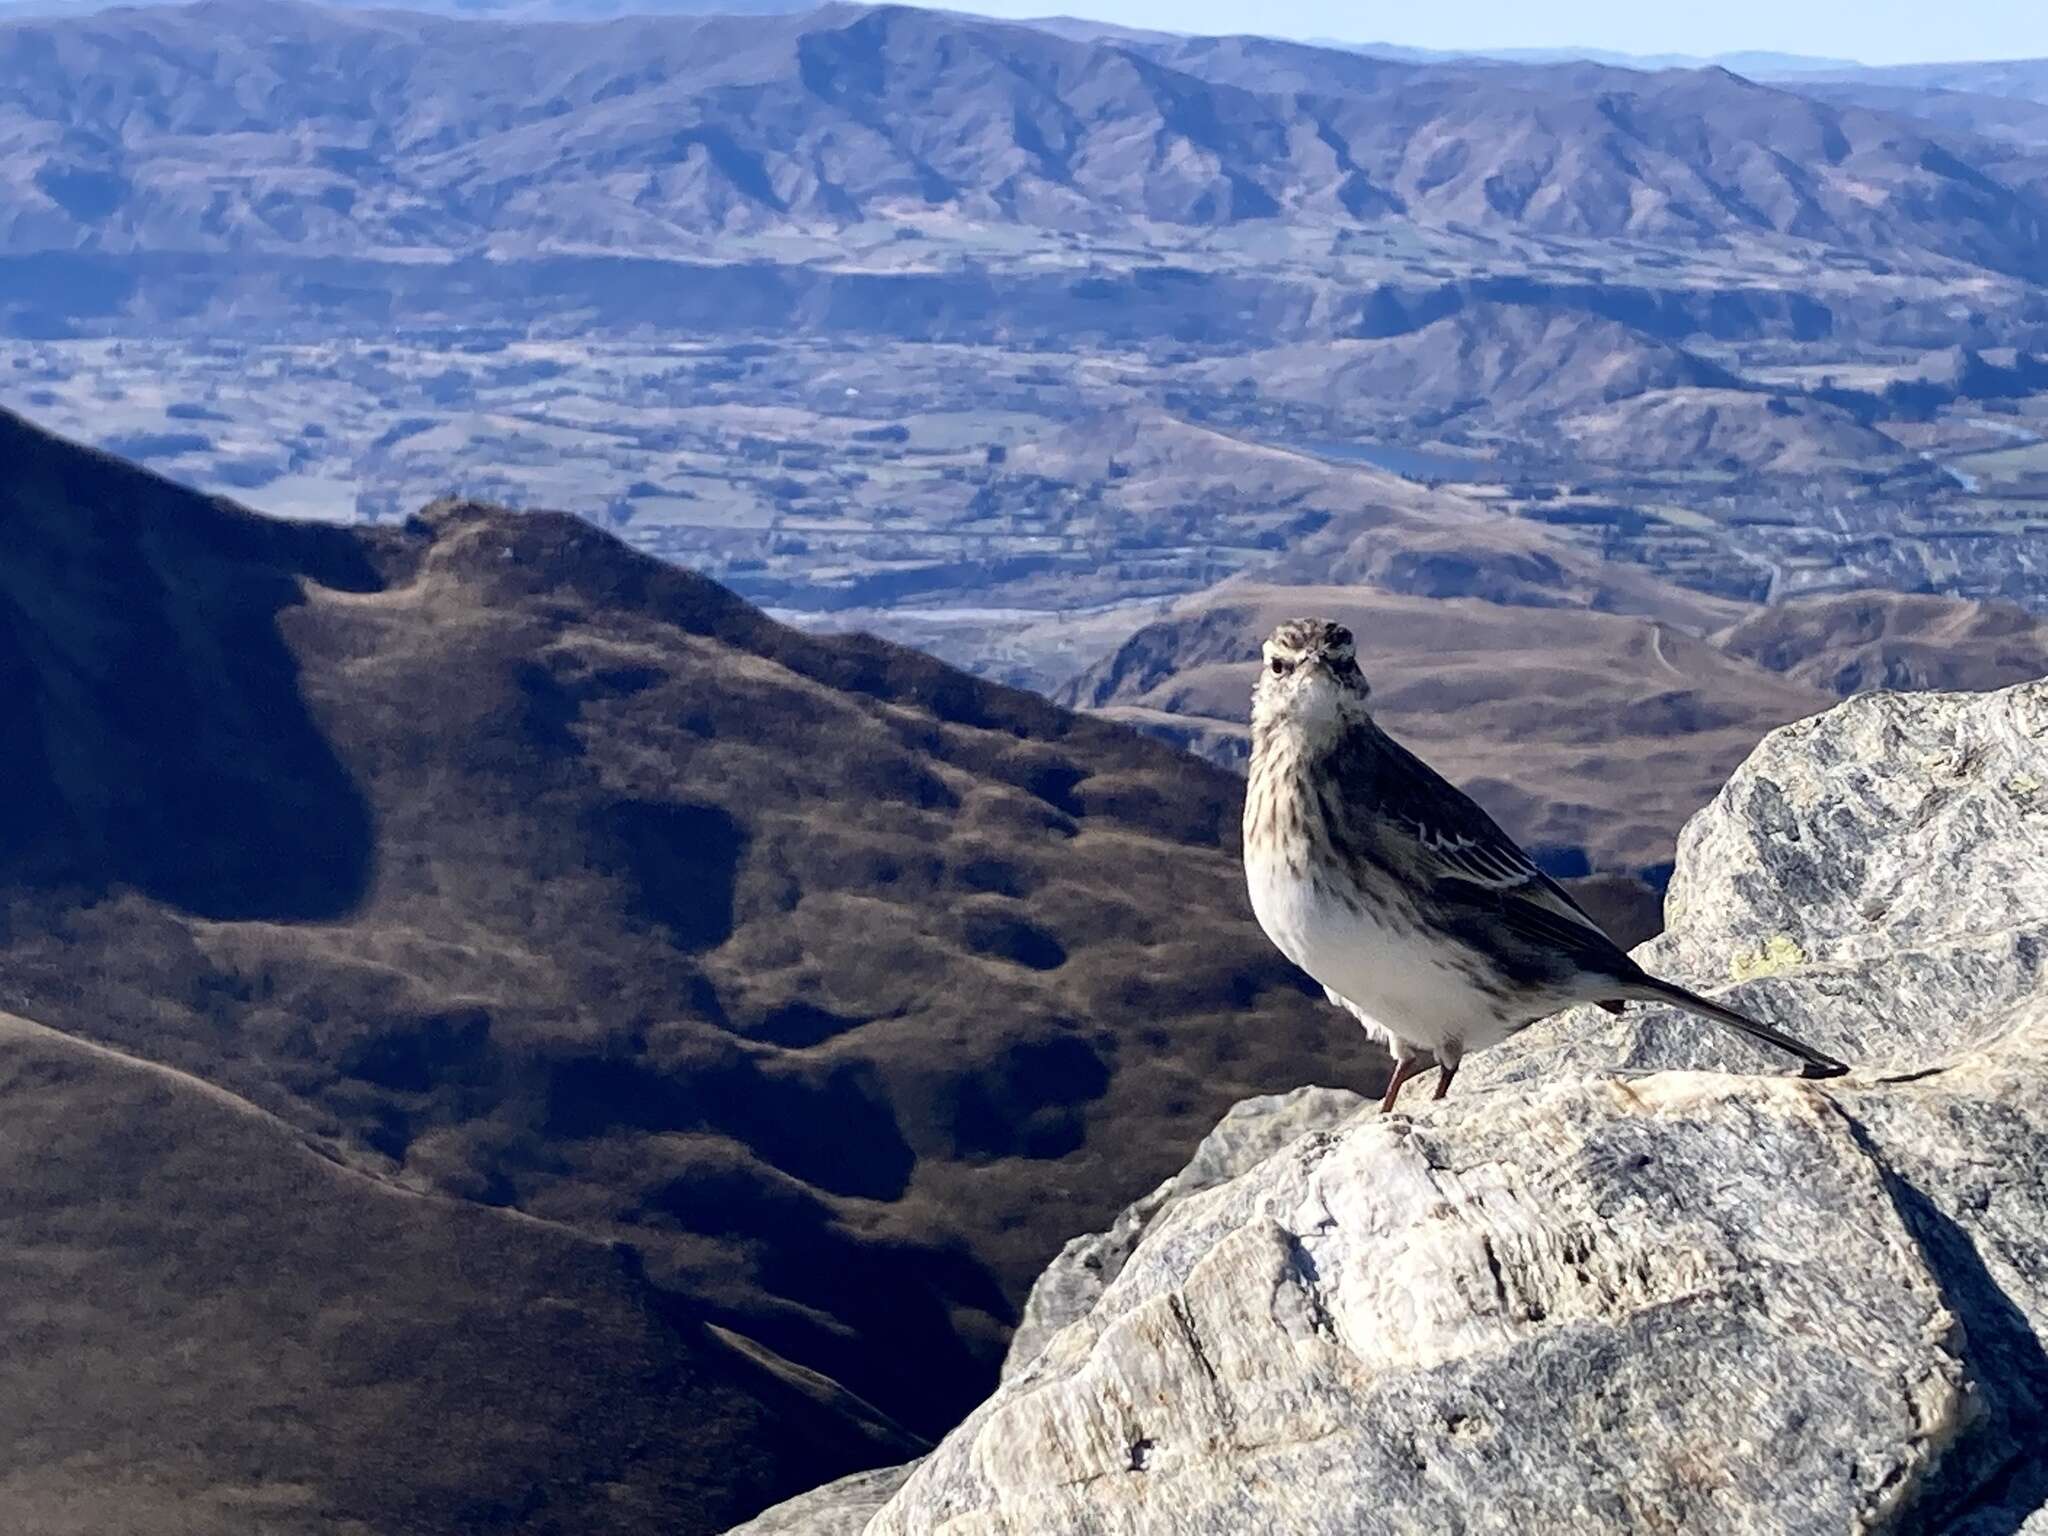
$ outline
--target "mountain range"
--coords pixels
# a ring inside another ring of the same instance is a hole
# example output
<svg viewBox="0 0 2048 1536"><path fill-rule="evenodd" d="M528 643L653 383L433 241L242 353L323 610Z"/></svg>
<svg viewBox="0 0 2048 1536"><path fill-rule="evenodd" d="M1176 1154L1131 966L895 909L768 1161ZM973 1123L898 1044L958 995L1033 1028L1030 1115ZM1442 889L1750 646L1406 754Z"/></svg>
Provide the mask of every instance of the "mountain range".
<svg viewBox="0 0 2048 1536"><path fill-rule="evenodd" d="M1855 59L1761 50L1741 50L1708 55L1677 52L1637 53L1589 46L1432 48L1384 42L1362 42L1330 37L1308 37L1306 45L1413 63L1492 62L1540 65L1585 62L1638 71L1717 68L1762 81L1824 75L1894 76L1957 89L1956 81L2023 79L2031 61L1866 66ZM772 15L809 9L803 0L549 0L440 0L408 7L419 12L473 19L592 21L631 15ZM1014 23L1074 38L1158 41L1190 35L1129 26L1075 14L1018 19ZM92 14L117 7L121 0L3 0L0 18L41 19ZM345 8L384 9L363 0L338 0Z"/></svg>
<svg viewBox="0 0 2048 1536"><path fill-rule="evenodd" d="M1832 105L1712 69L1645 74L1593 65L1412 64L1253 38L1088 41L944 12L835 6L795 16L633 18L595 25L523 25L234 0L0 24L0 138L8 187L0 253L217 251L383 259L706 254L715 239L895 222L941 234L964 222L1099 234L1154 225L1195 229L1276 218L1339 229L1407 224L1554 237L1781 241L2039 274L2048 250L2048 201L1944 131L1854 105ZM234 160L217 163L199 147L229 134Z"/></svg>

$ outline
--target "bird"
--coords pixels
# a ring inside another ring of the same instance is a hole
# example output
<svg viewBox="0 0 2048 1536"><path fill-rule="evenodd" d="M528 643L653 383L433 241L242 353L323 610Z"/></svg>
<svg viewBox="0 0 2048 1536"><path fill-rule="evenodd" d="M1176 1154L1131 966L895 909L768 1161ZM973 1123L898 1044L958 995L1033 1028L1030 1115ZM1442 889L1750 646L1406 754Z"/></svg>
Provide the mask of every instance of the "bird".
<svg viewBox="0 0 2048 1536"><path fill-rule="evenodd" d="M1389 1045L1395 1063L1380 1108L1391 1113L1404 1084L1433 1062L1440 1070L1432 1098L1442 1099L1467 1052L1488 1048L1568 1005L1591 1002L1619 1015L1628 1000L1674 1005L1765 1042L1801 1060L1803 1077L1834 1077L1848 1066L1759 1020L1643 971L1475 802L1389 736L1375 721L1350 630L1327 619L1300 619L1280 624L1264 643L1252 704L1252 749L1243 819L1242 857L1252 908L1268 939L1329 996Z"/></svg>

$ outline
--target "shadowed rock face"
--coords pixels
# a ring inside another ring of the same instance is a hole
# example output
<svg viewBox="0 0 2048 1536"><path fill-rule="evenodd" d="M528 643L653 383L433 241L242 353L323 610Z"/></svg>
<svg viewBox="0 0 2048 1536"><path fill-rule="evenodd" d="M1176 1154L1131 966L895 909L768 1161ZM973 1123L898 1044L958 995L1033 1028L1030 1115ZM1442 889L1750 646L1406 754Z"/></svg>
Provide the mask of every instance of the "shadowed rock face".
<svg viewBox="0 0 2048 1536"><path fill-rule="evenodd" d="M1473 1060L1450 1100L1385 1118L1317 1089L1239 1107L1185 1177L1133 1206L1107 1235L1073 1242L1032 1295L1033 1348L1019 1347L1003 1387L914 1471L868 1532L1043 1530L1095 1533L1464 1529L2033 1531L2048 1499L2048 1009L2040 970L2048 945L2048 682L1988 695L1870 695L1772 735L1686 830L1665 933L1637 958L1771 1019L1863 1065L1828 1085L1750 1074L1783 1069L1743 1039L1663 1009L1568 1012ZM1262 1125L1301 1133L1282 1150L1232 1129Z"/></svg>
<svg viewBox="0 0 2048 1536"><path fill-rule="evenodd" d="M1371 1089L1382 1061L1271 952L1250 917L1235 856L1236 782L1158 744L869 639L818 640L785 629L713 583L639 556L574 518L447 504L402 529L340 532L272 524L0 418L0 611L6 614L8 837L0 896L0 1005L74 1036L187 1072L264 1110L348 1170L627 1248L653 1304L678 1307L786 1380L817 1372L831 1435L767 1414L764 1459L742 1477L716 1447L673 1476L705 1493L675 1530L701 1530L943 1431L991 1387L1026 1289L1059 1246L1174 1170L1231 1101L1315 1074ZM121 1249L131 1268L180 1248L179 1205ZM565 1487L605 1421L553 1422ZM257 1410L229 1395L218 1442L239 1455ZM114 1411L147 1417L116 1373L94 1382ZM268 1307L261 1267L240 1280Z"/></svg>

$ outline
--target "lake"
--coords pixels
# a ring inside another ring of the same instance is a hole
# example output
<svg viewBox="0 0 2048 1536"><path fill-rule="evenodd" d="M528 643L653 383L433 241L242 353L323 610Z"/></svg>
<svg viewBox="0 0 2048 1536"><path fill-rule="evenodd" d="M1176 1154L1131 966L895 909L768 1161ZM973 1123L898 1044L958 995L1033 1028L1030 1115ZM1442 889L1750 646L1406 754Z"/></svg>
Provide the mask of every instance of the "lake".
<svg viewBox="0 0 2048 1536"><path fill-rule="evenodd" d="M1374 442L1328 439L1299 439L1274 445L1339 463L1362 463L1408 479L1431 481L1504 481L1513 477L1511 471L1498 461Z"/></svg>

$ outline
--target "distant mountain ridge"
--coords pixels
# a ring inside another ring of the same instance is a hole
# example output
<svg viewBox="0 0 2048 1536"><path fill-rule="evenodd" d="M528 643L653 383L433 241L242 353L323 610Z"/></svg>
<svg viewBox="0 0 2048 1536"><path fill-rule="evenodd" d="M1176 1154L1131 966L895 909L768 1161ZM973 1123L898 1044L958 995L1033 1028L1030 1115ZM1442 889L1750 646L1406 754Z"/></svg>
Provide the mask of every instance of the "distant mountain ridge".
<svg viewBox="0 0 2048 1536"><path fill-rule="evenodd" d="M1676 53L1642 54L1584 46L1435 49L1380 42L1352 42L1327 38L1306 39L1314 46L1339 48L1374 56L1417 62L1444 62L1466 60L1493 60L1507 63L1540 64L1587 62L1640 71L1717 68L1758 79L1813 72L1864 69L1853 59L1750 50L1707 55Z"/></svg>
<svg viewBox="0 0 2048 1536"><path fill-rule="evenodd" d="M1828 78L1852 79L1876 85L1969 93L2048 103L2048 58L1901 65L1875 67L1859 66L1851 70L1827 72Z"/></svg>
<svg viewBox="0 0 2048 1536"><path fill-rule="evenodd" d="M1311 47L1337 49L1408 62L1433 63L1481 60L1531 64L1590 62L1637 70L1721 68L1757 78L1815 72L1859 71L1870 68L1853 59L1750 50L1711 55L1674 53L1639 54L1587 46L1444 49L1314 36L1298 40ZM517 21L596 21L632 16L768 15L796 13L813 7L805 0L417 0L407 8L424 14ZM1014 23L1077 39L1158 39L1189 35L1123 25L1098 18L1063 14L1017 19ZM134 4L134 0L0 0L0 20L88 15ZM388 9L376 0L328 0L342 9ZM184 4L191 0L144 0L156 4ZM1940 69L1954 66L1914 65L1897 68ZM967 7L946 7L972 14Z"/></svg>
<svg viewBox="0 0 2048 1536"><path fill-rule="evenodd" d="M408 7L415 12L457 18L520 21L587 22L639 16L768 16L811 9L817 0L420 0ZM133 8L137 0L0 0L0 21L15 19L44 19L90 15L116 9ZM335 8L361 10L392 9L376 0L328 0ZM143 4L165 6L190 4L193 0L142 0Z"/></svg>
<svg viewBox="0 0 2048 1536"><path fill-rule="evenodd" d="M2022 274L2048 268L2048 200L1973 163L1972 144L1857 106L1835 106L1710 70L1643 75L1594 65L1419 65L1251 38L1083 41L947 12L836 6L800 15L636 18L571 27L205 0L193 5L0 24L0 181L7 193L0 254L216 251L415 260L481 254L503 262L568 252L682 256L725 250L731 238L898 220L932 231L957 221L1100 233L1151 225L1199 228L1270 219L1362 229L1390 220L1546 235L1692 242L1761 238L1961 262Z"/></svg>

